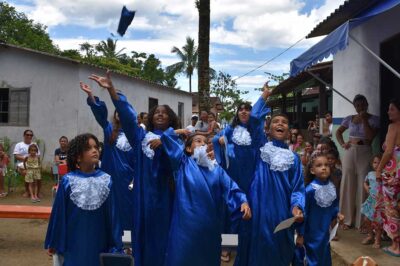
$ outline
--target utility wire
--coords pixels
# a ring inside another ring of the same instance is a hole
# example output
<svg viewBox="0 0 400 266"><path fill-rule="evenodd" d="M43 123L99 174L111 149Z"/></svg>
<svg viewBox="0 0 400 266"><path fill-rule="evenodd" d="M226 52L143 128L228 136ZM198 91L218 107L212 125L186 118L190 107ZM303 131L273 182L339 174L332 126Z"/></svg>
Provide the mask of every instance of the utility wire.
<svg viewBox="0 0 400 266"><path fill-rule="evenodd" d="M275 56L268 60L264 63L248 72L232 80L235 81L246 76L251 73L257 70L266 65L272 61L279 57L283 54L285 53L299 43L306 38L304 37L303 37L293 44Z"/></svg>

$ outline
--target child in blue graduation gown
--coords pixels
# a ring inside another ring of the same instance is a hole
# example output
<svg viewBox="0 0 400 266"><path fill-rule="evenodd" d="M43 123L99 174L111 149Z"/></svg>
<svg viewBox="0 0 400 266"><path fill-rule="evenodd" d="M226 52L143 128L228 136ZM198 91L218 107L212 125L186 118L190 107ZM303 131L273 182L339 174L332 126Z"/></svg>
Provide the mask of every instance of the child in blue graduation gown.
<svg viewBox="0 0 400 266"><path fill-rule="evenodd" d="M222 203L226 204L232 219L250 219L251 215L245 194L239 188L235 182L227 175L225 171L211 160L207 154L206 137L202 135L196 135L190 136L185 145L185 151L177 141L175 131L171 128L164 132L161 138L163 148L170 158L173 171L174 169L175 193L174 204L166 258L166 266L184 266L188 265L197 266L220 266L221 238L220 225L222 217L221 212Z"/></svg>
<svg viewBox="0 0 400 266"><path fill-rule="evenodd" d="M289 150L284 141L287 139L289 132L289 122L288 117L282 114L272 116L269 128L270 141L268 142L262 127L252 139L258 142L259 152L256 158L256 168L253 180L248 194L250 206L252 210L250 237L247 243L239 242L238 253L243 255L235 261L235 265L245 265L258 266L260 265L285 266L289 265L293 257L294 251L294 231L293 227L280 231L275 234L273 232L276 226L284 220L295 216L297 222L301 222L303 218L302 211L304 208L304 185L301 162L299 157ZM256 122L256 125L263 124L267 110L265 102L270 94L268 88L265 88L262 96L253 107L251 116L261 121Z"/></svg>
<svg viewBox="0 0 400 266"><path fill-rule="evenodd" d="M104 147L102 153L102 157L101 170L111 175L114 193L120 217L121 226L122 230L128 230L133 231L133 192L129 189L129 185L133 182L134 172L134 151L130 145L121 127L119 119L118 113L114 112L112 123L107 120L108 112L105 102L99 100L99 98L94 96L90 87L81 81L80 86L83 91L88 94L87 103L90 107L98 124L102 127L104 134Z"/></svg>
<svg viewBox="0 0 400 266"><path fill-rule="evenodd" d="M259 124L255 129L254 123L250 123L252 106L248 103L239 103L234 119L230 125L216 135L213 139L213 143L215 154L215 158L218 163L246 194L248 193L252 179L253 180L256 162L257 146L257 142L252 140L252 136L255 130L259 130ZM242 244L248 240L249 230L249 222L241 222L239 228L237 224L231 224L229 215L223 205L224 218L222 226L223 233L239 233L239 241ZM228 252L223 251L220 257L229 262L230 257ZM237 258L245 256L237 252ZM269 108L265 108L264 112L269 112Z"/></svg>
<svg viewBox="0 0 400 266"><path fill-rule="evenodd" d="M71 171L64 176L59 184L48 227L45 243L45 247L49 254L57 254L64 258L63 266L100 266L99 254L103 252L122 252L121 230L119 226L119 216L115 209L115 202L111 188L112 184L110 175L95 168L99 160L99 144L97 138L91 134L82 134L73 139L69 145L67 159L68 167Z"/></svg>
<svg viewBox="0 0 400 266"><path fill-rule="evenodd" d="M332 266L329 240L331 223L335 224L337 219L343 221L344 216L338 213L338 199L335 186L329 179L330 175L330 168L326 154L315 153L310 160L307 172L307 182L311 182L306 187L305 219L303 223L298 229L297 245L302 249L303 242L306 253L306 258L308 265L315 266Z"/></svg>
<svg viewBox="0 0 400 266"><path fill-rule="evenodd" d="M161 142L160 137L164 131L170 127L177 129L179 124L178 117L168 105L159 105L150 110L148 117L147 132L138 124L136 111L128 102L125 96L116 92L111 80L110 72L104 77L92 75L89 78L95 81L102 87L107 89L110 94L119 116L123 130L130 144L134 150L135 172L135 182L133 187L134 199L134 226L133 251L136 266L163 266L165 258L172 212L173 192L173 175L168 156L161 147Z"/></svg>

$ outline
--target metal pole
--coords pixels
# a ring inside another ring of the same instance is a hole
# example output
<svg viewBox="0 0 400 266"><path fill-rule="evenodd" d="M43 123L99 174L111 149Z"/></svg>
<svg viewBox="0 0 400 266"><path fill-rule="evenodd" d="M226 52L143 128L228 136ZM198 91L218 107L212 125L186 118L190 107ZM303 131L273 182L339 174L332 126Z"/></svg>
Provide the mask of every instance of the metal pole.
<svg viewBox="0 0 400 266"><path fill-rule="evenodd" d="M360 42L351 35L349 33L349 36L352 40L358 44L366 50L376 59L389 70L396 76L399 78L400 78L400 73L399 73L387 63L381 58L366 46L362 43Z"/></svg>
<svg viewBox="0 0 400 266"><path fill-rule="evenodd" d="M328 88L326 89L330 89L332 90L338 94L347 101L353 105L353 102L341 93L335 89L329 84L310 71L308 69L307 72L308 73L317 80L323 84Z"/></svg>

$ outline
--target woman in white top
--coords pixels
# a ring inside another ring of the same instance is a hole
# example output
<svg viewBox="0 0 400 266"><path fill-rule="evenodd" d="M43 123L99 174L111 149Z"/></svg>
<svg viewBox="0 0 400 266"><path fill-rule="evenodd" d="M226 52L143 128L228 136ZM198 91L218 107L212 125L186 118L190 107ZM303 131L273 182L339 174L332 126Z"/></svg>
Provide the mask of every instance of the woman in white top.
<svg viewBox="0 0 400 266"><path fill-rule="evenodd" d="M361 215L360 211L361 205L365 198L363 187L363 181L369 170L369 164L372 154L371 144L378 131L380 122L378 117L368 113L368 102L364 95L356 95L353 102L357 114L348 116L342 122L336 133L337 142L345 149L342 162L343 162L342 169L343 174L341 183L340 204L340 211L345 217L343 229L347 229L353 226L360 229L361 223ZM343 138L343 132L349 129L349 139L346 143Z"/></svg>

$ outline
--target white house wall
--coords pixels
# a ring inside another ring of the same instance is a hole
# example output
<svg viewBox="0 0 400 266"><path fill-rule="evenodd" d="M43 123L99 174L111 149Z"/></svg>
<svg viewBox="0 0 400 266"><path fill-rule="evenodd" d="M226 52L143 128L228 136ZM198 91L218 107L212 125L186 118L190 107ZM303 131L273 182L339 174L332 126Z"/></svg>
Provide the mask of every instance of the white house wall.
<svg viewBox="0 0 400 266"><path fill-rule="evenodd" d="M366 96L369 102L369 110L372 114L379 115L380 109L380 96L379 89L380 65L378 61L370 55L367 51L349 38L349 46L344 50L339 52L334 56L333 63L333 87L352 101L356 94L362 94ZM400 5L387 12L373 18L350 31L350 35L354 36L357 40L364 44L377 54L379 55L381 42L400 32ZM354 107L337 94L333 92L333 113L336 123L340 122L340 119L355 113Z"/></svg>
<svg viewBox="0 0 400 266"><path fill-rule="evenodd" d="M86 103L86 94L79 89L79 81L87 82L92 86L95 94L105 101L108 108L109 118L113 115L114 107L106 90L99 88L95 83L88 80L88 76L93 73L104 75L105 71L101 69L54 57L10 47L5 49L0 48L0 87L19 88L30 88L29 126L0 126L0 138L6 136L14 143L22 140L23 131L28 128L32 129L36 137L45 143L44 160L48 165L53 159L54 150L59 146L58 141L59 137L63 135L71 138L80 133L89 132L93 133L103 140L102 130L95 120L89 107ZM168 104L178 114L178 102L184 103L184 118L185 124L190 122L192 103L191 94L155 85L147 82L134 79L114 73L113 80L115 87L123 92L138 112L148 112L148 97L157 98L160 104Z"/></svg>

